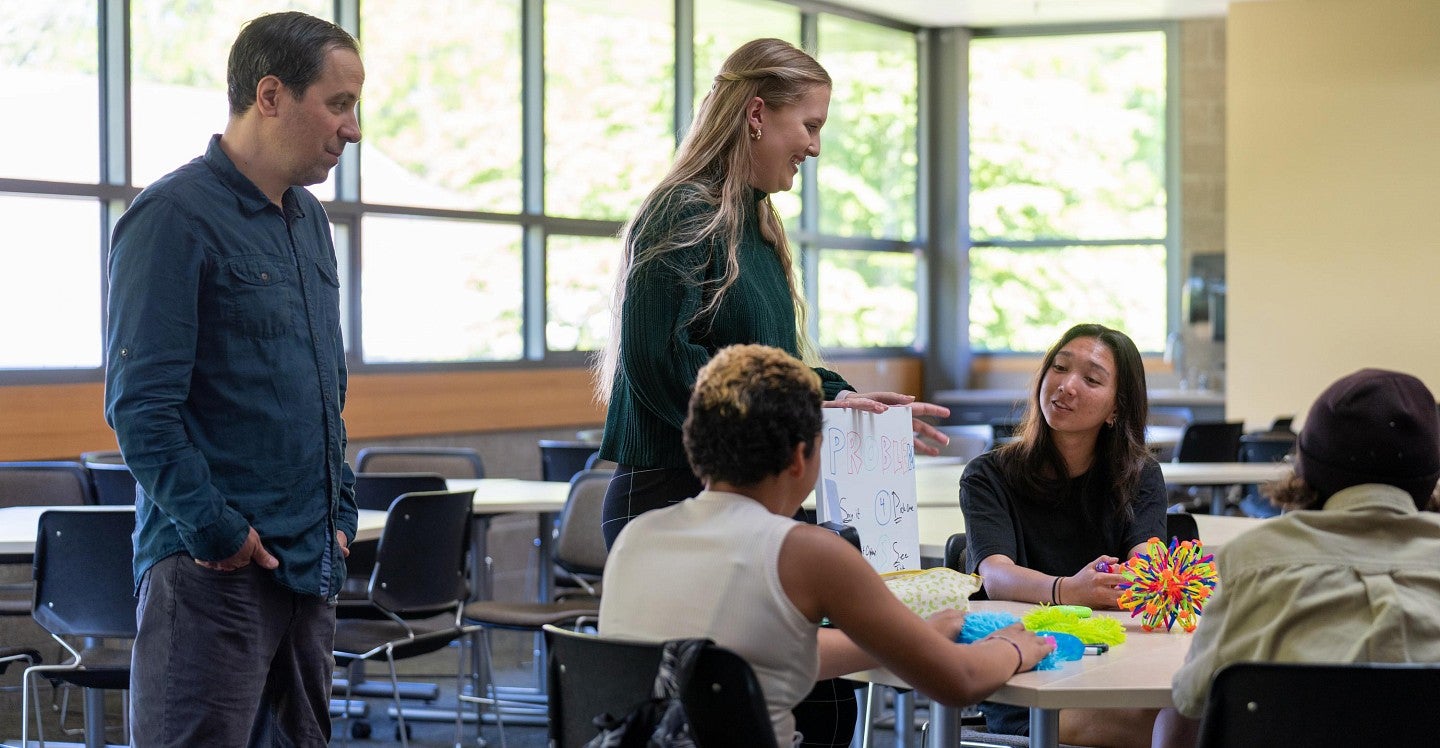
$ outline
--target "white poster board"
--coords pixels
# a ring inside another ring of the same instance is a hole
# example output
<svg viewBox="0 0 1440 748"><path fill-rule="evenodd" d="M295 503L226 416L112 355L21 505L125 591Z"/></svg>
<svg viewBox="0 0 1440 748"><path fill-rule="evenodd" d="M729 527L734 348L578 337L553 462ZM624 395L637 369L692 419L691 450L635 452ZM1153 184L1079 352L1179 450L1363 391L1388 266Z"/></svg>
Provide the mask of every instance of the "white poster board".
<svg viewBox="0 0 1440 748"><path fill-rule="evenodd" d="M845 524L859 531L862 554L878 572L920 568L920 558L912 419L909 407L890 407L885 413L877 414L846 408L825 408L821 444L821 467L816 489L818 520Z"/></svg>

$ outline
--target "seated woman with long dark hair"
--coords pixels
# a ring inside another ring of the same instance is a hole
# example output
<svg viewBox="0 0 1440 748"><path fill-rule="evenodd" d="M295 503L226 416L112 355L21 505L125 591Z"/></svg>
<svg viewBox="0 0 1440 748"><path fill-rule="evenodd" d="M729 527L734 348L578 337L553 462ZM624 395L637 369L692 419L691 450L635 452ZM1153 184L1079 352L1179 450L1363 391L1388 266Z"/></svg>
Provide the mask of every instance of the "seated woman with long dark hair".
<svg viewBox="0 0 1440 748"><path fill-rule="evenodd" d="M988 598L1116 609L1122 577L1106 568L1143 550L1147 539L1165 534L1166 493L1162 473L1144 444L1148 402L1142 359L1134 343L1125 333L1097 324L1080 324L1069 329L1047 353L1033 385L1027 410L1014 441L969 462L961 479L960 502L965 518L968 569L982 576ZM1154 711L1123 715L1114 710L1063 710L1060 717L1061 741L1089 745L1126 745L1148 734ZM1029 729L1025 709L987 704L982 706L990 730L1024 735Z"/></svg>

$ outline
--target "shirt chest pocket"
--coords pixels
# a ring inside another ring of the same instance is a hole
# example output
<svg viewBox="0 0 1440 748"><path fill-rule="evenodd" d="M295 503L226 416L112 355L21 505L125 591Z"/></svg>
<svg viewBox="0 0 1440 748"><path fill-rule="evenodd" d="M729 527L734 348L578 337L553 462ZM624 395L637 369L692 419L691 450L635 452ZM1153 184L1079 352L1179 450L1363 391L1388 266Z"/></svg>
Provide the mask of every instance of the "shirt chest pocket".
<svg viewBox="0 0 1440 748"><path fill-rule="evenodd" d="M230 261L220 280L225 296L225 313L230 324L244 336L262 339L276 338L289 332L293 326L294 312L293 306L294 280L291 273L282 263L266 258L244 258Z"/></svg>

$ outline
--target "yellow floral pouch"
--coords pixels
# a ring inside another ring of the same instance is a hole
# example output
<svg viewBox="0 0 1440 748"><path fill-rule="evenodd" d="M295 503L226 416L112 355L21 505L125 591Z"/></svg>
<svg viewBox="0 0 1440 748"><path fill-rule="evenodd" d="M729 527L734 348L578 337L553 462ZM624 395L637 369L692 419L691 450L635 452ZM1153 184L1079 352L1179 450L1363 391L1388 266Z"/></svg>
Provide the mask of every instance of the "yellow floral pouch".
<svg viewBox="0 0 1440 748"><path fill-rule="evenodd" d="M937 567L932 569L894 571L881 574L882 579L890 590L914 612L924 618L945 609L967 610L969 597L981 588L982 580L978 575L962 573L946 567Z"/></svg>

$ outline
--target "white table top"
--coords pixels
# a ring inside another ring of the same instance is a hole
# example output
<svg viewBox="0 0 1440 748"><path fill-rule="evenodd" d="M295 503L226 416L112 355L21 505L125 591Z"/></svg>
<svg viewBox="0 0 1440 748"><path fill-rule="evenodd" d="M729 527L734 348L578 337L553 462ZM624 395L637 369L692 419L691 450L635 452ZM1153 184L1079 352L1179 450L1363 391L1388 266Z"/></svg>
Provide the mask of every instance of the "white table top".
<svg viewBox="0 0 1440 748"><path fill-rule="evenodd" d="M1178 627L1170 631L1143 632L1138 619L1123 611L1095 611L1095 614L1122 621L1127 635L1126 643L1112 647L1105 654L1084 656L1080 661L1063 662L1059 669L1022 673L1014 676L990 698L995 701L1018 706L1045 709L1080 708L1160 708L1173 705L1171 698L1171 678L1181 665L1192 638ZM998 601L971 601L970 609L976 611L1003 611L1021 615L1036 607L1032 604ZM904 682L886 670L871 670L847 677L906 688Z"/></svg>
<svg viewBox="0 0 1440 748"><path fill-rule="evenodd" d="M564 482L496 478L486 479L447 479L447 488L452 491L475 490L473 506L475 514L532 513L559 512L563 507L569 494L569 484Z"/></svg>
<svg viewBox="0 0 1440 748"><path fill-rule="evenodd" d="M511 479L447 480L450 490L475 490L474 511L478 516L511 513L557 513L564 507L569 488L568 483ZM79 509L87 511L134 511L129 507L101 506L21 506L0 508L0 556L27 556L33 554L36 527L41 513L51 509ZM377 510L359 510L357 540L372 540L378 538L384 525L386 512Z"/></svg>

